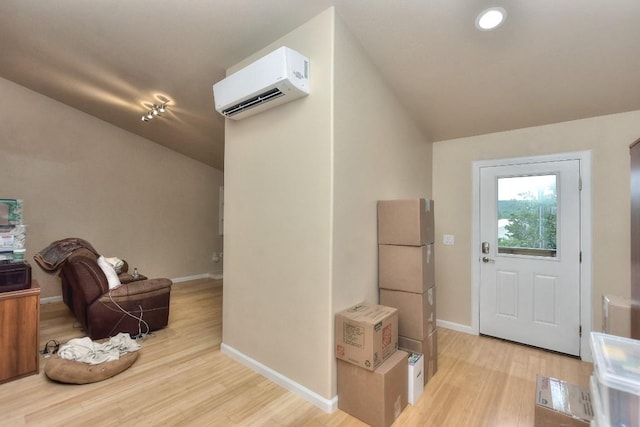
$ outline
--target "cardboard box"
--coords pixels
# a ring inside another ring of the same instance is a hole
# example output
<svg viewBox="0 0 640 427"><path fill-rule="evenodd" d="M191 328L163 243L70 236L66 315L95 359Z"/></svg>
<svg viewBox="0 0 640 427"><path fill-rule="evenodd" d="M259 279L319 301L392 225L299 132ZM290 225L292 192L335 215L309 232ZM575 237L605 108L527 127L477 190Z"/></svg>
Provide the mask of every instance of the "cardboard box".
<svg viewBox="0 0 640 427"><path fill-rule="evenodd" d="M629 338L631 337L631 299L612 295L603 295L603 322L602 329L604 333Z"/></svg>
<svg viewBox="0 0 640 427"><path fill-rule="evenodd" d="M429 244L424 246L413 246L379 245L379 287L384 289L399 290L407 292L422 293L431 287L435 285L435 253L433 244Z"/></svg>
<svg viewBox="0 0 640 427"><path fill-rule="evenodd" d="M410 353L408 357L408 403L414 405L423 394L425 381L424 380L424 356L419 353Z"/></svg>
<svg viewBox="0 0 640 427"><path fill-rule="evenodd" d="M437 371L438 367L438 349L437 330L435 330L427 337L426 342L427 352L425 358L425 385L434 376Z"/></svg>
<svg viewBox="0 0 640 427"><path fill-rule="evenodd" d="M378 244L404 245L421 246L435 241L434 236L434 205L433 200L420 198L422 199L399 200L378 201Z"/></svg>
<svg viewBox="0 0 640 427"><path fill-rule="evenodd" d="M437 373L438 361L437 328L436 330L422 340L416 340L399 335L398 342L399 349L412 353L422 353L424 358L424 384L426 385L430 379Z"/></svg>
<svg viewBox="0 0 640 427"><path fill-rule="evenodd" d="M588 389L554 378L538 375L537 382L535 404L535 427L588 427L594 416L591 395Z"/></svg>
<svg viewBox="0 0 640 427"><path fill-rule="evenodd" d="M371 304L363 303L353 306L341 312L336 315L335 324L336 357L348 362L373 371L395 352L398 347L398 309L391 307Z"/></svg>
<svg viewBox="0 0 640 427"><path fill-rule="evenodd" d="M398 335L418 340L421 340L433 332L436 328L435 287L431 287L425 293L414 293L394 290L380 289L379 294L380 304L387 306L398 308Z"/></svg>
<svg viewBox="0 0 640 427"><path fill-rule="evenodd" d="M408 389L408 353L401 351L396 351L393 355L374 371L369 371L339 359L337 365L338 408L374 427L387 427L392 425L407 405Z"/></svg>

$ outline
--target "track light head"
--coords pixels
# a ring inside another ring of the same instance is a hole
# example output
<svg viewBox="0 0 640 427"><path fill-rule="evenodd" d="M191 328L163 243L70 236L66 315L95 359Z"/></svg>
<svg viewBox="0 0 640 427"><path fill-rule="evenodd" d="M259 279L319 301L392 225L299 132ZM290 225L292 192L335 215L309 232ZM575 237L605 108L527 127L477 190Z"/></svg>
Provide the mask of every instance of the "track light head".
<svg viewBox="0 0 640 427"><path fill-rule="evenodd" d="M152 109L149 110L142 116L141 120L145 122L149 121L154 118L158 116L161 116L166 110L166 106L168 101L164 101L159 105L155 104L151 104L150 108ZM146 105L150 105L150 104L146 104Z"/></svg>

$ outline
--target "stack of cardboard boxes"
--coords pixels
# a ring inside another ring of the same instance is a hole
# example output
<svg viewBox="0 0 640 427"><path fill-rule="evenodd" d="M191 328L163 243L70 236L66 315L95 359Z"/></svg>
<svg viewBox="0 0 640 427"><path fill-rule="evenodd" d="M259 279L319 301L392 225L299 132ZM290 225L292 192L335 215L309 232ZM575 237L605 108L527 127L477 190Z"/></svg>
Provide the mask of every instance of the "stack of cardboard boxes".
<svg viewBox="0 0 640 427"><path fill-rule="evenodd" d="M434 250L434 202L428 199L378 201L379 284L380 304L398 309L398 339L399 347L409 352L423 354L424 373L423 380L425 384L431 379L437 370L436 289L435 285Z"/></svg>
<svg viewBox="0 0 640 427"><path fill-rule="evenodd" d="M335 321L335 331L337 366L338 408L374 427L388 427L396 420L407 404L408 388L408 353L398 349L398 313L397 309L380 305L360 303L337 314Z"/></svg>
<svg viewBox="0 0 640 427"><path fill-rule="evenodd" d="M435 320L434 231L433 202L426 199L378 201L378 226L380 305L360 303L337 314L335 321L335 349L337 365L338 408L375 427L388 427L396 420L408 403L414 403L420 396L424 386L437 370L437 334Z"/></svg>

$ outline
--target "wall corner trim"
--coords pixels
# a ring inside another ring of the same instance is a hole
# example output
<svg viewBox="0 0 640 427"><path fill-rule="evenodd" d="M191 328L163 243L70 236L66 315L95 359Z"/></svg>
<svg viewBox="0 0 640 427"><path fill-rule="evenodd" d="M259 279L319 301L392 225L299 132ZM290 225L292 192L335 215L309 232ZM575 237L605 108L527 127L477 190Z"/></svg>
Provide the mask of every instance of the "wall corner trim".
<svg viewBox="0 0 640 427"><path fill-rule="evenodd" d="M334 412L337 408L338 397L336 396L330 399L325 398L296 382L238 351L225 343L221 343L220 348L221 352L226 354L235 360L251 369L277 384L281 386L324 411L328 413Z"/></svg>

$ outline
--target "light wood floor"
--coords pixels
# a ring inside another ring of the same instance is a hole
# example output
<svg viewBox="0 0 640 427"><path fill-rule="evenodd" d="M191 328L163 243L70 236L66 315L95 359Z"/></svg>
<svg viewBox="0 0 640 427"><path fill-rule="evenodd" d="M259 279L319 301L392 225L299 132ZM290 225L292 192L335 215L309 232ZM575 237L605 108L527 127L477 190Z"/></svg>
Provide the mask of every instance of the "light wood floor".
<svg viewBox="0 0 640 427"><path fill-rule="evenodd" d="M47 360L42 356L40 374L0 385L0 426L97 426L126 425L147 426L166 425L215 426L365 426L360 421L339 410L328 414L234 361L219 350L221 337L222 282L213 280L199 280L175 284L173 288L169 326L145 340L139 357L132 367L117 376L99 383L84 385L64 385L49 381L42 371ZM473 336L445 329L439 329L439 369L416 406L407 407L393 426L533 426L535 379L537 373L553 376L586 386L593 365L575 359L490 338ZM41 324L41 349L50 338L65 342L71 338L84 335L62 302L42 305Z"/></svg>

